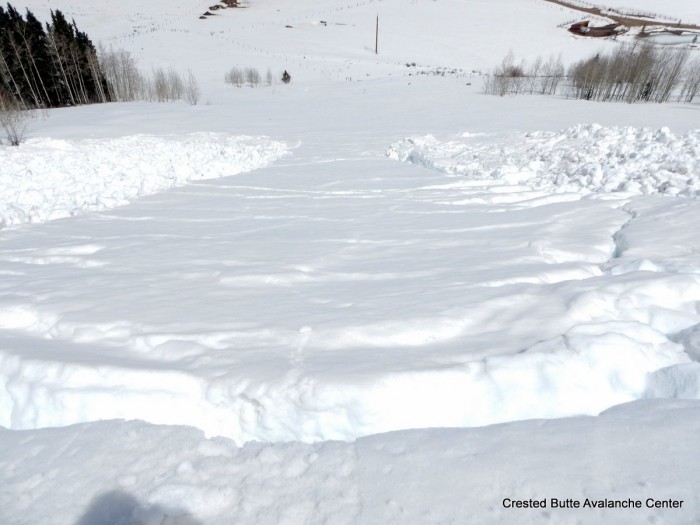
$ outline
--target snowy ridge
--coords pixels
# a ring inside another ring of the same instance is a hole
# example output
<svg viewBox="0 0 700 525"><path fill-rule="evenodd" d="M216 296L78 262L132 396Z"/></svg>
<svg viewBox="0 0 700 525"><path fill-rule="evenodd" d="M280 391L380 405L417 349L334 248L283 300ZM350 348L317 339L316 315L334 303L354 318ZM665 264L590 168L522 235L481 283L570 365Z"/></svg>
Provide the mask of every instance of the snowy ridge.
<svg viewBox="0 0 700 525"><path fill-rule="evenodd" d="M0 384L8 394L5 405L0 407L0 426L16 429L27 429L112 418L137 419L164 424L192 425L212 436L226 436L240 443L251 442L349 440L368 435L399 429L438 427L468 427L530 418L561 417L577 414L596 414L611 406L643 397L677 397L646 391L648 374L660 369L690 362L681 345L669 342L663 335L639 322L594 323L579 326L558 337L526 349L523 354L431 370L389 374L361 384L327 383L294 369L277 381L260 384L231 371L219 378L207 377L161 364L158 371L101 365L98 369L88 364L53 363L0 354Z"/></svg>
<svg viewBox="0 0 700 525"><path fill-rule="evenodd" d="M535 132L515 135L506 140L493 141L491 137L481 134L464 133L456 140L442 141L430 135L405 139L391 146L387 154L391 158L437 169L453 175L463 175L475 180L491 179L512 183L520 183L543 191L595 193L623 192L634 195L660 194L693 197L700 195L700 129L676 136L668 128L652 129L626 127L606 127L594 125L576 125L561 132Z"/></svg>
<svg viewBox="0 0 700 525"><path fill-rule="evenodd" d="M286 153L287 147L283 144L264 137L235 136L212 133L196 133L187 135L158 136L136 135L113 139L71 141L46 138L31 139L19 147L0 147L0 228L21 223L38 222L74 215L83 211L103 210L126 204L139 197L152 194L195 180L208 179L237 174L264 166Z"/></svg>

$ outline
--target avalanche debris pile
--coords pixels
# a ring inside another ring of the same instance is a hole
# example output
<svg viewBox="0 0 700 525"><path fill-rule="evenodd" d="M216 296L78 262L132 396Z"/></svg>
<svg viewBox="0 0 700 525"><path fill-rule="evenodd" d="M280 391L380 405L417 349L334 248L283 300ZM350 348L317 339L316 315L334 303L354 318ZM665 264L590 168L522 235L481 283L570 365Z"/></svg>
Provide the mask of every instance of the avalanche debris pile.
<svg viewBox="0 0 700 525"><path fill-rule="evenodd" d="M544 191L598 193L623 192L637 195L662 194L676 196L696 197L700 195L700 129L679 136L672 133L668 128L653 129L626 127L605 127L593 124L573 126L561 132L536 132L512 135L508 140L494 140L489 135L464 133L454 140L441 141L431 135L407 138L391 146L387 154L391 158L444 171L449 174L466 176L472 179L491 179L511 183L518 183Z"/></svg>

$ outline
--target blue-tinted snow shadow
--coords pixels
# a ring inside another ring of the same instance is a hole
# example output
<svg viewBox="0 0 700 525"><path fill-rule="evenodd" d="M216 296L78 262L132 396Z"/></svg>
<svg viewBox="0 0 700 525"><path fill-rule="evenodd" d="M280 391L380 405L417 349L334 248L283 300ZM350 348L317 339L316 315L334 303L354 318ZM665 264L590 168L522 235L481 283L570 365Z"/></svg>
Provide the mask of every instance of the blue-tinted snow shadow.
<svg viewBox="0 0 700 525"><path fill-rule="evenodd" d="M96 495L82 517L74 525L132 525L146 523L176 523L180 525L203 525L197 520L186 510L181 508L173 509L166 509L158 505L144 505L128 493L118 490L114 490Z"/></svg>

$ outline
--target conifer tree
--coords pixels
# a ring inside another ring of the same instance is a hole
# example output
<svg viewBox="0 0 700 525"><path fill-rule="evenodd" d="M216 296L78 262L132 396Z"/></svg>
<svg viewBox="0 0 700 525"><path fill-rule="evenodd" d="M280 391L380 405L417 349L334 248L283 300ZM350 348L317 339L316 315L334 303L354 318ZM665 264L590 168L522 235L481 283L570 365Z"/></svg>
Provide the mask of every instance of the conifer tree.
<svg viewBox="0 0 700 525"><path fill-rule="evenodd" d="M5 98L12 98L22 107L50 107L110 101L110 97L105 78L100 66L94 46L86 33L80 31L73 20L70 24L60 10L52 11L51 18L45 29L31 11L27 10L25 18L9 3L6 9L0 8L0 91Z"/></svg>

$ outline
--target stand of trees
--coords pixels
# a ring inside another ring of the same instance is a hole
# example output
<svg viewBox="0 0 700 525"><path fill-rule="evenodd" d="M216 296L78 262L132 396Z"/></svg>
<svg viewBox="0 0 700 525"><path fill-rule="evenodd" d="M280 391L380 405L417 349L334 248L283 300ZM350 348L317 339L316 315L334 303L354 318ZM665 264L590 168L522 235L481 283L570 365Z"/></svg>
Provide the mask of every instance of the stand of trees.
<svg viewBox="0 0 700 525"><path fill-rule="evenodd" d="M530 65L526 65L524 59L517 64L514 55L511 50L504 58L499 66L494 70L492 74L487 76L484 82L484 89L486 93L495 94L503 96L509 93L517 94L526 93L555 94L565 77L565 69L561 56L550 56L546 61L539 57Z"/></svg>
<svg viewBox="0 0 700 525"><path fill-rule="evenodd" d="M233 67L231 70L225 73L224 79L226 83L237 87L241 87L246 84L251 87L257 87L262 85L271 86L275 83L275 78L270 67L267 70L263 80L261 73L256 68L248 67L241 69L237 67ZM281 78L284 83L284 74Z"/></svg>
<svg viewBox="0 0 700 525"><path fill-rule="evenodd" d="M4 106L8 100L24 108L44 108L110 101L110 94L93 45L87 34L79 31L74 21L69 23L59 9L51 12L51 22L44 27L28 9L25 18L9 3L6 9L0 8L0 104Z"/></svg>
<svg viewBox="0 0 700 525"><path fill-rule="evenodd" d="M618 46L613 52L603 55L598 54L588 59L580 61L570 68L569 74L572 84L572 93L575 98L602 101L649 102L667 102L674 96L679 101L691 103L697 92L699 82L697 61L689 61L690 53L688 49L679 50L666 48L660 49L647 45Z"/></svg>
<svg viewBox="0 0 700 525"><path fill-rule="evenodd" d="M128 51L101 47L98 53L99 64L107 82L108 96L112 102L128 102L140 100L155 102L165 102L177 100L185 100L191 105L196 105L200 99L201 93L198 83L194 75L189 69L185 76L171 67L166 70L161 67L154 67L150 73L143 73L137 66L136 62Z"/></svg>
<svg viewBox="0 0 700 525"><path fill-rule="evenodd" d="M498 95L530 93L556 94L561 90L568 96L583 100L638 102L666 102L674 100L691 104L700 93L700 57L692 57L689 49L658 48L648 44L618 45L613 51L606 54L597 54L572 65L566 74L561 58L545 60L538 58L528 66L523 59L517 63L511 51L484 81L484 89L486 93Z"/></svg>

